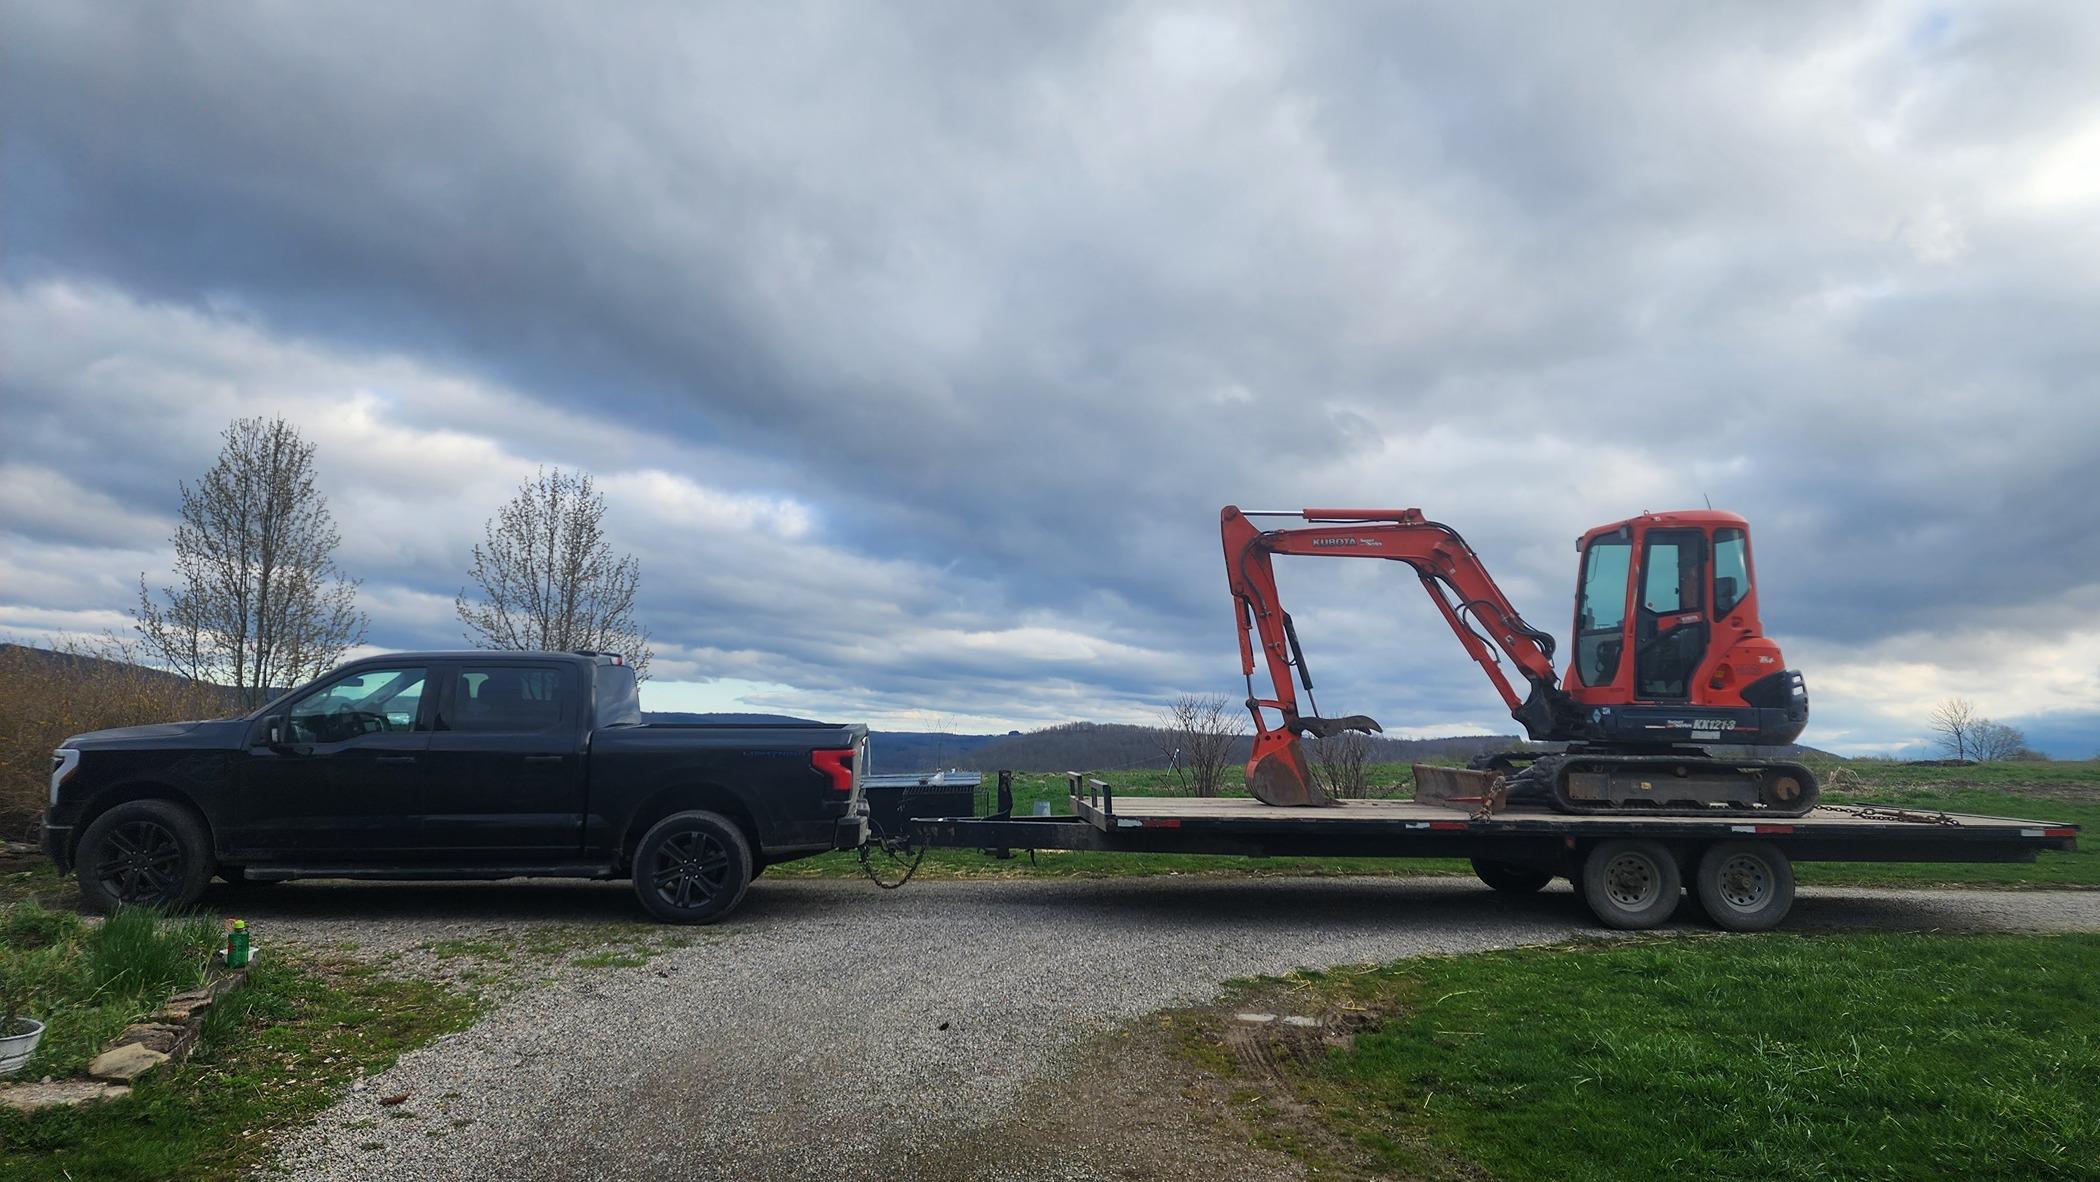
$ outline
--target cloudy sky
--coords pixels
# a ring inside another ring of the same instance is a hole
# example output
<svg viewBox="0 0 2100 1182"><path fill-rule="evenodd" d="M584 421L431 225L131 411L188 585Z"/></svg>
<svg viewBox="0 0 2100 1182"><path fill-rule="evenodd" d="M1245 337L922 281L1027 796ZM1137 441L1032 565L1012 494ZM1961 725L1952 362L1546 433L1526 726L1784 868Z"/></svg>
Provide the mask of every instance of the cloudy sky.
<svg viewBox="0 0 2100 1182"><path fill-rule="evenodd" d="M1646 510L1715 504L1753 520L1766 623L1815 695L1809 742L1840 751L1918 750L1929 705L1960 693L2062 757L2100 750L2100 8L2077 4L1528 5L434 4L75 4L5 0L0 23L0 633L22 640L126 626L139 575L166 572L179 482L202 474L231 418L282 413L311 438L377 648L459 645L452 603L485 518L542 464L596 473L617 544L641 557L657 708L779 710L914 728L1006 729L1079 718L1144 721L1178 691L1242 693L1215 523L1219 506L1414 505L1462 529L1533 623L1565 636L1580 530ZM1402 569L1302 560L1283 569L1328 713L1369 712L1400 734L1509 732L1513 724Z"/></svg>

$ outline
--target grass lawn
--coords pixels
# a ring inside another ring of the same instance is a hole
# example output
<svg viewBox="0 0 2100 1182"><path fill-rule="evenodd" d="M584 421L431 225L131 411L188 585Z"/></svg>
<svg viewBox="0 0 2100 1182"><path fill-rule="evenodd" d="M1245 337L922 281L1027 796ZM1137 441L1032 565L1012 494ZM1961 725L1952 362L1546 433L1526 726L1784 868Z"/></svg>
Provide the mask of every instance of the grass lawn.
<svg viewBox="0 0 2100 1182"><path fill-rule="evenodd" d="M2100 1178L2100 936L1769 935L1670 939L1417 960L1250 985L1223 1010L1176 1015L1195 1055L1230 1078L1261 1140L1291 1150L1315 1166L1429 1178L1495 1177L1505 1182L1658 1179ZM1241 1076L1219 1039L1235 1006L1373 1019L1345 1050L1269 1056L1282 1073L1264 1080Z"/></svg>
<svg viewBox="0 0 2100 1182"><path fill-rule="evenodd" d="M206 919L166 920L147 910L125 910L92 927L71 911L47 911L27 903L0 909L0 1006L17 993L24 1015L45 1022L46 1029L35 1053L16 1078L31 1079L80 1073L123 1028L153 1012L171 993L201 985L207 962L218 941L218 924Z"/></svg>
<svg viewBox="0 0 2100 1182"><path fill-rule="evenodd" d="M312 958L275 946L270 956L257 959L246 984L223 999L208 1016L200 1049L186 1062L151 1073L126 1100L28 1115L0 1109L0 1176L14 1182L95 1178L112 1182L173 1178L204 1180L244 1178L267 1154L272 1137L325 1108L358 1074L383 1070L404 1051L471 1024L481 1011L479 1001L431 982L395 979L349 958Z"/></svg>
<svg viewBox="0 0 2100 1182"><path fill-rule="evenodd" d="M2021 817L2083 826L2086 834L2078 852L2044 852L2035 863L1798 863L1796 876L1803 884L1865 886L2100 887L2100 762L2012 763L1947 768L1888 762L1818 763L1815 767L1826 782L1824 800L1837 804L1894 804L1910 809ZM1276 858L1040 851L1036 859L995 860L968 850L929 851L918 873L923 878L1110 877L1179 874L1286 875L1471 875L1470 866L1456 859ZM1057 816L1071 813L1063 775L1019 772L1014 778L1015 813L1027 814L1041 801ZM856 877L861 873L851 854L830 854L768 869L769 877ZM1163 795L1178 791L1170 772L1134 771L1103 775L1120 795ZM1413 781L1406 765L1373 765L1371 779L1380 794L1411 795ZM990 812L991 775L979 801L981 811Z"/></svg>

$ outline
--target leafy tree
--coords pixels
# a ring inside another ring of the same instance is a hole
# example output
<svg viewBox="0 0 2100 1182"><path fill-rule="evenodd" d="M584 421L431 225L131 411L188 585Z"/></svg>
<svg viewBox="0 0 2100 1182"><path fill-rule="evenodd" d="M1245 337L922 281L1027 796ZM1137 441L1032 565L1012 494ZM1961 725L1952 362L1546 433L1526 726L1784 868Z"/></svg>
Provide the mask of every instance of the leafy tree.
<svg viewBox="0 0 2100 1182"><path fill-rule="evenodd" d="M605 504L589 475L542 469L485 525L485 544L473 547L470 574L482 594L471 600L463 588L454 605L471 641L485 648L544 651L598 650L621 653L643 679L652 656L646 631L633 621L632 611L639 580L639 564L632 555L616 555L604 535Z"/></svg>
<svg viewBox="0 0 2100 1182"><path fill-rule="evenodd" d="M223 432L224 445L216 462L197 485L181 484L182 509L174 540L178 583L153 595L141 573L135 625L148 655L190 680L233 686L247 704L258 704L271 689L299 684L326 670L364 638L369 619L355 607L357 582L341 579L332 558L340 539L325 500L315 484L314 449L285 419L239 418Z"/></svg>

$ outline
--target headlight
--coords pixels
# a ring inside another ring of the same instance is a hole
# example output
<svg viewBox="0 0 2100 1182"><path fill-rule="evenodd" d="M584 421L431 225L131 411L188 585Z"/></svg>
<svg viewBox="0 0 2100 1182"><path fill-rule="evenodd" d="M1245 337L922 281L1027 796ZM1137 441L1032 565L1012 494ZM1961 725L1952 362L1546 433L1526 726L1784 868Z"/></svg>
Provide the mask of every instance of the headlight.
<svg viewBox="0 0 2100 1182"><path fill-rule="evenodd" d="M76 749L62 748L54 751L52 769L50 780L50 804L56 807L61 786L77 768L82 754Z"/></svg>

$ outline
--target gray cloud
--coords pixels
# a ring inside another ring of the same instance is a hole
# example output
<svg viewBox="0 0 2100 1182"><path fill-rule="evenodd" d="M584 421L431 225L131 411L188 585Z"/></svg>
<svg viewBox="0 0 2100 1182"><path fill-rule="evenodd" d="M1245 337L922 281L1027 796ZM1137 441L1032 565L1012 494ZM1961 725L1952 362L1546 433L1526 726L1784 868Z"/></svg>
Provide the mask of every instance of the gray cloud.
<svg viewBox="0 0 2100 1182"><path fill-rule="evenodd" d="M307 415L368 395L368 431L343 430L343 516L387 523L349 545L395 641L440 642L465 543L519 465L564 461L611 474L670 471L722 497L804 506L813 534L782 549L757 528L646 551L657 632L700 672L891 704L951 695L985 716L1036 717L1068 682L1131 709L1166 687L1236 681L1212 523L1218 504L1417 503L1464 529L1536 624L1564 632L1576 532L1603 520L1711 499L1753 517L1772 630L1834 658L2011 618L2008 644L2045 643L2100 568L2087 525L2100 480L2093 324L2100 321L2100 109L2090 89L2100 17L2072 5L1950 10L1912 4L1726 9L1227 5L1199 8L770 5L497 8L6 5L0 222L12 290L125 293L38 314L49 333L95 338L93 357L47 341L45 369L6 374L9 473L41 466L93 496L9 496L11 535L109 549L119 571L172 509L172 481L201 471L223 419L278 392ZM1500 720L1499 708L1403 579L1388 611L1363 575L1291 569L1308 624L1338 639L1322 673L1387 719ZM1126 647L1077 665L953 640L1034 619ZM409 487L434 459L448 465L458 519L420 512ZM203 358L159 338L161 309L186 309L225 354ZM52 574L21 561L3 600L48 607ZM1851 731L1901 738L1875 701L1839 702Z"/></svg>

